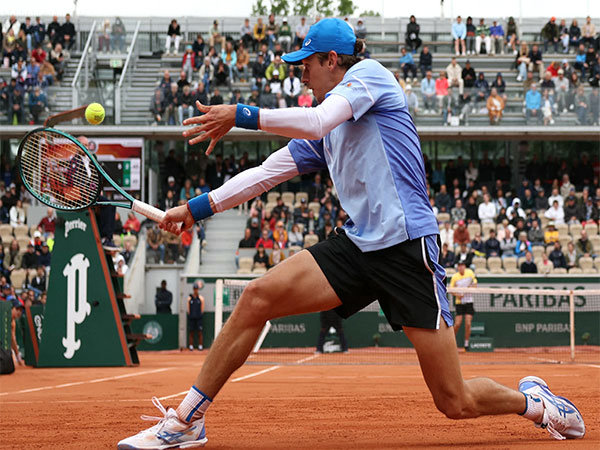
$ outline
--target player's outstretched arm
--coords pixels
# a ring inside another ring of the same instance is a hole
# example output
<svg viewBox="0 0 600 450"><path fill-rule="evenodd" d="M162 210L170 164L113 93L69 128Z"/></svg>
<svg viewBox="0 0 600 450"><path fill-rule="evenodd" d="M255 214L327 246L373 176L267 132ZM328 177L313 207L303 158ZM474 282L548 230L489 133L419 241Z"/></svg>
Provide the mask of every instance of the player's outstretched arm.
<svg viewBox="0 0 600 450"><path fill-rule="evenodd" d="M193 145L210 138L210 144L206 152L207 155L211 153L217 142L234 126L242 128L268 131L282 136L299 139L318 140L342 123L353 117L352 107L347 99L339 95L331 95L315 108L291 108L270 110L242 104L206 106L197 101L197 106L203 115L184 120L183 125L197 125L183 132L184 137L195 136L188 142Z"/></svg>
<svg viewBox="0 0 600 450"><path fill-rule="evenodd" d="M159 225L161 229L177 234L186 229L190 228L196 222L211 216L215 213L224 211L256 197L277 185L298 175L299 170L287 146L270 155L261 165L244 171L229 180L217 189L191 199L187 204L170 209L163 220Z"/></svg>

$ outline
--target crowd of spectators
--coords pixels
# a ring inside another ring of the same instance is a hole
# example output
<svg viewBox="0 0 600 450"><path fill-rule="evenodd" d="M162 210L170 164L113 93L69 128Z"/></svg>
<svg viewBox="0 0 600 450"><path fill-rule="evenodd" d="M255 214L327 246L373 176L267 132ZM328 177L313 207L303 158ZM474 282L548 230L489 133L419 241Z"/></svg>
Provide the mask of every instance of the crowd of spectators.
<svg viewBox="0 0 600 450"><path fill-rule="evenodd" d="M600 104L598 92L600 80L600 37L596 37L595 27L588 16L582 31L578 28L576 19L568 29L563 19L559 27L554 17L545 25L541 33L545 54L549 44L554 44L556 54L560 43L564 53L575 52L575 61L572 66L567 59L545 62L539 44L533 43L530 48L527 42L520 40L516 23L512 17L508 19L506 30L495 20L490 28L485 23L485 19L480 19L478 26L473 25L473 20L470 16L464 24L460 15L452 25L453 46L456 55L436 79L432 71L432 54L428 46L424 44L417 61L416 54L423 41L419 38L420 28L415 17L411 17L406 29L406 47L402 48L396 76L406 92L409 109L414 118L419 115L441 115L443 125L469 124L469 114L486 113L492 126L501 123L508 98L506 83L501 72L497 73L494 79L488 81L483 70L477 72L468 58L462 67L456 58L462 56L478 56L482 54L504 54L506 47L515 55L514 67L517 73L517 82L523 83L523 90L514 97L523 103L523 112L527 122L550 125L555 123L554 117L572 112L576 114L578 125L598 125L600 115ZM583 89L587 84L592 88L588 93ZM551 38L556 28L556 40Z"/></svg>
<svg viewBox="0 0 600 450"><path fill-rule="evenodd" d="M67 61L70 57L70 52L76 41L75 25L70 21L70 15L66 14L64 23L60 24L56 15L47 26L37 16L33 24L30 17L26 17L24 22L20 23L14 15L1 24L0 37L2 44L2 66L10 69L10 80L0 77L0 111L5 112L8 124L35 124L40 122L40 115L48 111L48 87L61 81Z"/></svg>

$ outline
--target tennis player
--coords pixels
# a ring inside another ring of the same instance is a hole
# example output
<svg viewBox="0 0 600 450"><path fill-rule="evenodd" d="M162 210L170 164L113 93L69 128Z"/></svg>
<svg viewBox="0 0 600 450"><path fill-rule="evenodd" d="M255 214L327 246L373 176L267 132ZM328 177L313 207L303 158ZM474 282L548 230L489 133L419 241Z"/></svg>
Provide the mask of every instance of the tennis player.
<svg viewBox="0 0 600 450"><path fill-rule="evenodd" d="M263 130L292 138L288 145L273 153L261 166L240 173L219 188L168 211L160 227L171 232L191 227L195 222L245 202L299 174L328 168L342 204L350 219L327 240L295 254L249 284L212 347L195 382L177 409L165 409L155 397L153 401L165 416L155 425L118 443L118 449L159 449L201 446L207 442L203 418L213 400L233 372L245 362L267 320L290 315L334 309L345 319L377 299L393 330L403 330L416 349L424 378L438 409L451 419L473 418L484 415L521 414L559 439L583 437L585 430L581 414L571 402L552 393L544 381L536 377L523 377L516 391L486 378L463 380L446 292L444 269L438 264L439 242L437 221L428 200L423 159L417 132L407 108L406 97L391 72L374 60L356 58L363 45L342 19L324 19L311 26L301 49L282 57L289 64L304 64L302 82L312 89L319 103L318 107L267 110L241 104L209 107L197 104L204 115L185 120L185 125L197 125L184 132L191 144L210 139L208 153L233 126Z"/></svg>

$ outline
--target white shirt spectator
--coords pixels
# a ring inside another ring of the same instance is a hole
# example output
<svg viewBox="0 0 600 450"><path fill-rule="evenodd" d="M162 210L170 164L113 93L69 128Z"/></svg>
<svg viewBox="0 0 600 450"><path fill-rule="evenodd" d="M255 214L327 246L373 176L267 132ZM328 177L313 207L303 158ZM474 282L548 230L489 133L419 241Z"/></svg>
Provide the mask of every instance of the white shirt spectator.
<svg viewBox="0 0 600 450"><path fill-rule="evenodd" d="M549 219L554 221L556 225L562 224L566 223L564 221L564 212L563 208L557 205L556 208L554 205L548 209L544 214L545 217Z"/></svg>
<svg viewBox="0 0 600 450"><path fill-rule="evenodd" d="M283 83L283 91L285 95L297 97L300 93L301 89L299 78L295 77L292 80L290 77L286 77Z"/></svg>
<svg viewBox="0 0 600 450"><path fill-rule="evenodd" d="M307 34L310 27L305 21L304 25L301 23L298 24L295 29L297 37L303 39L305 38Z"/></svg>
<svg viewBox="0 0 600 450"><path fill-rule="evenodd" d="M479 205L478 210L478 215L481 223L493 223L495 218L497 214L496 207L493 203L489 202L484 202Z"/></svg>
<svg viewBox="0 0 600 450"><path fill-rule="evenodd" d="M26 216L24 209L22 207L12 206L10 209L9 213L10 219L10 224L12 227L16 227L16 226L25 224Z"/></svg>
<svg viewBox="0 0 600 450"><path fill-rule="evenodd" d="M449 249L453 249L454 247L454 230L450 227L446 228L445 226L440 232L440 239L443 247L444 244L448 244Z"/></svg>
<svg viewBox="0 0 600 450"><path fill-rule="evenodd" d="M548 198L548 206L549 204L551 208L555 200L559 202L558 203L559 208L562 208L564 204L564 200L562 196L560 194L554 195L553 195Z"/></svg>

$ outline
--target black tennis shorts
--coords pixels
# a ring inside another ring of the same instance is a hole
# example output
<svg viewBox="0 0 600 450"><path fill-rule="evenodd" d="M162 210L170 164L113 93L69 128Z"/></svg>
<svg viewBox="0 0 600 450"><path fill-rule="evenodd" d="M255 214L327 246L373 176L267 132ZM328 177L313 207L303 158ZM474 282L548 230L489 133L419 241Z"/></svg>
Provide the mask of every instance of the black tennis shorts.
<svg viewBox="0 0 600 450"><path fill-rule="evenodd" d="M472 315L472 317L475 313L473 303L466 303L462 304L457 304L455 305L456 309L456 314L459 315Z"/></svg>
<svg viewBox="0 0 600 450"><path fill-rule="evenodd" d="M201 331L203 328L203 323L202 318L189 318L188 316L188 330L191 331Z"/></svg>
<svg viewBox="0 0 600 450"><path fill-rule="evenodd" d="M362 252L349 238L344 231L338 228L328 239L308 248L342 303L335 311L343 318L347 318L377 300L388 321L394 330L400 330L404 326L432 329L439 329L441 317L450 327L454 323L449 309L445 284L445 271L439 264L439 236L435 235L409 240L385 249L368 252Z"/></svg>

